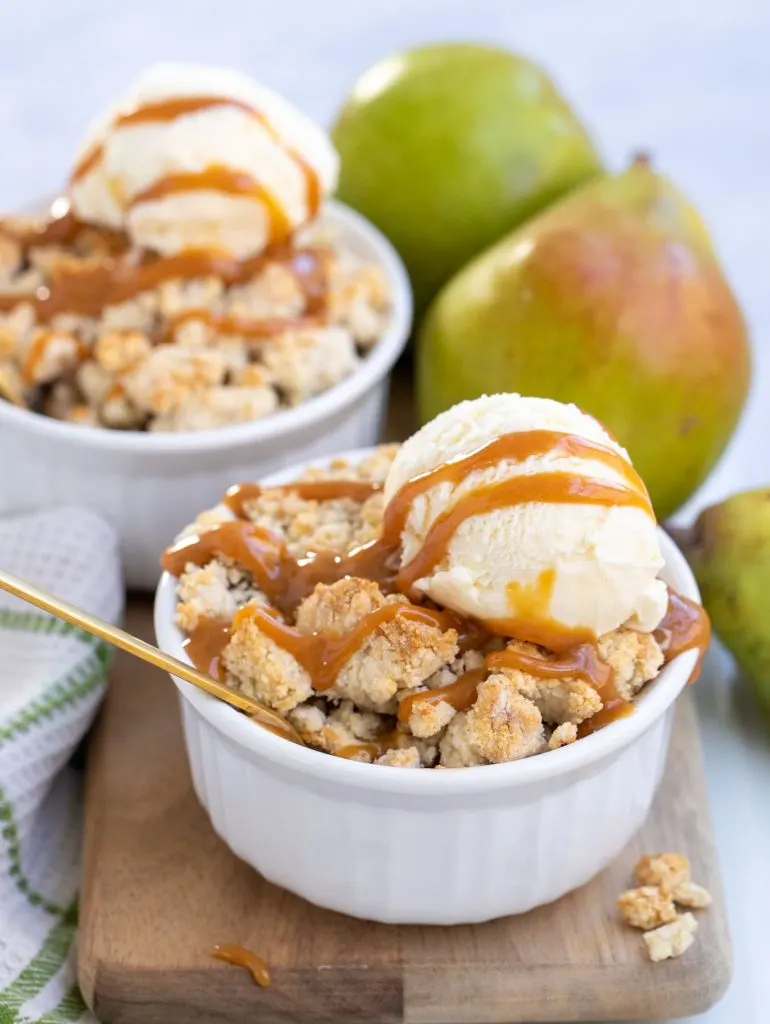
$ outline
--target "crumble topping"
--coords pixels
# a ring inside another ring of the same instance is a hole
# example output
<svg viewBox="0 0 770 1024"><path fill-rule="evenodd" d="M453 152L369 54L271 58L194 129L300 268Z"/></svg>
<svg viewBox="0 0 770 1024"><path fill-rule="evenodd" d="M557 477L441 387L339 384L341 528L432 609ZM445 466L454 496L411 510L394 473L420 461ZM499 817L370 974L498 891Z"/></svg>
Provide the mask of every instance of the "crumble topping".
<svg viewBox="0 0 770 1024"><path fill-rule="evenodd" d="M672 922L677 918L677 911L673 901L669 896L664 895L657 886L644 886L638 888L627 890L618 897L618 906L621 916L626 923L633 927L647 931Z"/></svg>
<svg viewBox="0 0 770 1024"><path fill-rule="evenodd" d="M177 626L190 633L203 619L235 620L222 659L229 684L285 713L306 742L320 750L355 760L397 767L459 767L505 762L554 750L577 741L581 727L605 707L597 688L579 678L553 679L510 667L485 670L485 657L506 647L526 655L547 658L547 652L531 643L485 635L461 649L457 628L443 620L425 621L398 614L381 620L351 653L327 688L315 688L309 672L292 653L269 636L249 609L270 606L249 572L219 553L202 566L189 564L178 580ZM321 550L342 556L381 535L384 499L376 486L383 483L398 447L382 445L355 467L338 458L325 467L306 470L297 483L337 480L371 483L375 491L361 501L350 497L309 498L289 485L266 487L242 499L242 517L276 535L295 559ZM393 606L410 606L403 595L385 593L377 582L347 576L333 583L318 583L284 622L302 637L324 636L343 642L368 616ZM689 881L689 866L670 853L640 861L636 878L639 888L625 895L626 912L648 930L671 922L672 890L685 894L681 906L706 905L699 889ZM598 654L609 666L614 690L630 699L659 672L664 655L654 636L623 627L599 639ZM472 671L482 677L465 704L439 694L420 701L420 694L450 687ZM201 534L232 518L230 510L221 506L201 513L185 532Z"/></svg>
<svg viewBox="0 0 770 1024"><path fill-rule="evenodd" d="M244 280L229 282L213 272L191 277L172 276L142 285L142 289L93 309L75 298L73 311L67 310L65 283L74 296L91 286L98 293L104 277L122 280L155 258L129 248L127 238L77 223L59 239L39 244L37 232L57 223L6 218L0 221L0 312L0 398L62 420L123 430L188 431L253 421L312 398L353 374L387 328L391 310L388 284L382 269L361 259L321 223L295 239L294 248L249 263ZM39 298L57 290L65 292L65 300L48 313ZM315 281L306 281L308 265L316 266Z"/></svg>
<svg viewBox="0 0 770 1024"><path fill-rule="evenodd" d="M202 620L209 619L231 621L241 607L256 600L267 605L267 599L254 585L249 574L234 565L227 565L219 560L213 560L203 567L190 565L178 581L177 592L179 600L176 615L176 624L187 633L194 631Z"/></svg>
<svg viewBox="0 0 770 1024"><path fill-rule="evenodd" d="M557 680L541 678L519 670L506 668L501 670L513 689L536 706L544 720L559 725L566 723L579 724L592 716L602 709L603 703L598 691L587 682L576 678ZM529 654L538 654L539 650L535 645L512 639L506 646L510 649L516 650Z"/></svg>
<svg viewBox="0 0 770 1024"><path fill-rule="evenodd" d="M392 748L376 760L376 764L398 767L417 768L423 767L419 751L417 747L412 746L404 748Z"/></svg>
<svg viewBox="0 0 770 1024"><path fill-rule="evenodd" d="M644 933L643 938L647 948L650 960L656 962L678 957L687 951L693 943L698 926L697 921L691 913L685 913L670 923Z"/></svg>
<svg viewBox="0 0 770 1024"><path fill-rule="evenodd" d="M639 885L648 886L658 886L664 893L669 893L678 886L690 880L690 862L683 854L669 852L642 856L634 868L634 877Z"/></svg>
<svg viewBox="0 0 770 1024"><path fill-rule="evenodd" d="M650 961L656 962L681 956L693 944L698 922L691 912L680 913L678 907L693 909L705 909L713 901L707 890L690 879L690 863L684 855L672 852L642 856L634 867L634 879L639 885L620 894L617 901L619 914L625 923L644 932L643 937Z"/></svg>
<svg viewBox="0 0 770 1024"><path fill-rule="evenodd" d="M329 551L342 555L376 538L381 530L383 510L383 493L377 492L362 502L341 498L322 501L304 498L289 489L268 487L258 498L244 502L244 512L249 520L272 531L284 541L290 554L300 557L308 552ZM310 469L301 475L300 480L350 480L383 484L397 449L397 445L382 445L353 469L345 460L334 460L327 470Z"/></svg>

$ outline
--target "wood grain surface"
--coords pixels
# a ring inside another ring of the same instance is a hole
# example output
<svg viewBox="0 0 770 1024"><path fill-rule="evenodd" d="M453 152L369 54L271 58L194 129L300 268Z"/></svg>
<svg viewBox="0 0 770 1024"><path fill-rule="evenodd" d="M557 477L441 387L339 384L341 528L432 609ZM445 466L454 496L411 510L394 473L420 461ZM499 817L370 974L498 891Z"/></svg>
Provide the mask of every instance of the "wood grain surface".
<svg viewBox="0 0 770 1024"><path fill-rule="evenodd" d="M667 1019L701 1011L717 1000L730 980L730 946L708 813L697 728L690 696L680 702L669 764L658 800L643 831L609 869L587 886L552 905L521 916L481 925L449 928L394 927L358 921L320 909L274 887L233 856L213 832L190 786L174 686L163 673L120 654L90 755L78 975L87 1001L104 1024L222 1024L226 1022L416 1024ZM694 877L714 893L714 906L702 914L696 943L680 960L654 965L646 961L640 934L624 927L614 915L615 897L626 885L636 856L664 848L684 851L692 858ZM214 943L239 943L259 952L270 964L274 984L260 990L243 970L213 961L206 952ZM151 637L150 609L146 601L130 607L129 628Z"/></svg>

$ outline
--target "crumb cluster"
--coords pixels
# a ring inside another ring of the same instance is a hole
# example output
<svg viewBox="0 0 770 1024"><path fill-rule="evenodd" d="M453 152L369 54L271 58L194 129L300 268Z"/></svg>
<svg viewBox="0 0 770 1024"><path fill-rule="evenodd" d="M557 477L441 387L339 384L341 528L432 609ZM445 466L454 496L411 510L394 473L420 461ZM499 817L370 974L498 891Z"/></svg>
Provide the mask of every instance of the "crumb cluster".
<svg viewBox="0 0 770 1024"><path fill-rule="evenodd" d="M188 564L178 581L177 625L189 634L205 619L236 619L222 657L229 684L285 714L307 743L322 751L367 762L404 767L460 767L505 762L552 750L576 741L590 719L604 708L602 697L590 684L578 678L548 679L510 668L482 669L486 656L507 647L545 658L543 649L514 639L488 638L471 649L462 649L457 630L395 614L378 625L341 667L330 688L318 690L305 666L261 628L259 618L248 611L270 603L246 572L219 554L203 566ZM301 559L307 552L328 551L343 555L381 534L383 511L380 491L360 502L347 497L318 501L284 487L265 489L242 509L249 520L281 537L290 555ZM332 584L320 584L301 602L288 623L306 636L345 637L369 615L390 605L409 602L399 594L387 594L372 580L346 577ZM610 667L614 690L629 700L659 672L665 656L653 635L622 628L599 639L599 655ZM345 479L383 483L397 448L384 445L355 467L338 460L327 468L308 471L301 480ZM445 699L418 699L421 693L450 685L473 670L482 670L470 704L459 709ZM188 531L203 533L232 515L222 507L202 513Z"/></svg>
<svg viewBox="0 0 770 1024"><path fill-rule="evenodd" d="M693 944L698 922L690 911L707 908L713 900L708 891L691 880L689 861L683 854L669 852L640 857L634 869L634 880L638 886L622 893L618 898L618 909L621 917L627 924L644 932L643 937L650 960L656 962L680 956ZM686 908L683 914L679 908Z"/></svg>
<svg viewBox="0 0 770 1024"><path fill-rule="evenodd" d="M378 266L363 261L320 226L306 231L289 253L266 254L247 278L230 284L215 274L199 277L164 276L157 284L86 315L61 309L49 316L37 300L65 281L71 293L104 287L102 280L130 275L135 267L157 258L127 249L125 239L84 226L60 243L36 244L33 223L7 219L0 224L0 383L0 398L67 422L124 430L191 431L251 421L306 401L351 375L382 335L388 323L390 298L386 278ZM309 263L318 268L311 295L303 275Z"/></svg>

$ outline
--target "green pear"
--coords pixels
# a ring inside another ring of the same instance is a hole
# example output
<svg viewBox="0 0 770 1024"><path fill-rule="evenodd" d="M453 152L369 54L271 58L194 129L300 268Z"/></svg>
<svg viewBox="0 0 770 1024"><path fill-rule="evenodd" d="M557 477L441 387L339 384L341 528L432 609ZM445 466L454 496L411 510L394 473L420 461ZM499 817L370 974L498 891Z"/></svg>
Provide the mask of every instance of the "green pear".
<svg viewBox="0 0 770 1024"><path fill-rule="evenodd" d="M749 385L750 359L746 328L737 303L721 271L702 220L682 194L640 158L626 172L589 182L476 258L446 285L428 312L418 340L418 399L422 422L459 401L492 392L511 391L573 402L600 419L627 449L649 489L659 518L671 514L698 488L722 453L740 416Z"/></svg>
<svg viewBox="0 0 770 1024"><path fill-rule="evenodd" d="M752 683L765 708L770 712L770 488L766 487L738 494L702 512L684 544L684 549L698 581L704 603L715 631L732 652L745 675Z"/></svg>
<svg viewBox="0 0 770 1024"><path fill-rule="evenodd" d="M441 285L474 255L563 194L600 172L601 165L591 140L547 75L527 59L506 51L474 44L442 44L422 47L391 56L368 69L355 84L331 131L342 161L337 196L372 220L392 240L409 269L418 310L423 309Z"/></svg>

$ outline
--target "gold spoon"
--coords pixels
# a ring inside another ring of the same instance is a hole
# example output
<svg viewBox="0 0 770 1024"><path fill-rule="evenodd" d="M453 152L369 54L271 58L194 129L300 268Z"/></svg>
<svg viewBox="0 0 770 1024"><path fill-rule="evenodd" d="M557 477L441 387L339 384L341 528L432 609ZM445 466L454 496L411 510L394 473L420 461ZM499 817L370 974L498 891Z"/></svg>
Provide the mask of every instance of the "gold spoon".
<svg viewBox="0 0 770 1024"><path fill-rule="evenodd" d="M189 682L246 714L263 727L287 739L303 745L303 740L291 724L280 714L261 702L230 688L135 636L59 598L8 572L0 569L0 588L40 608L58 618L68 622L149 663Z"/></svg>

